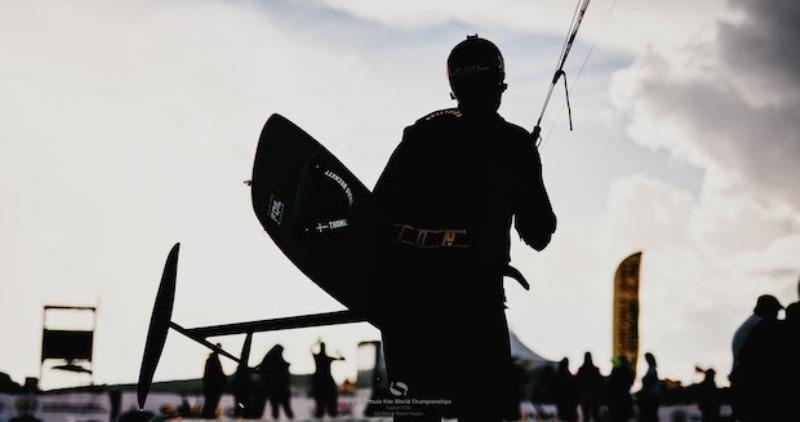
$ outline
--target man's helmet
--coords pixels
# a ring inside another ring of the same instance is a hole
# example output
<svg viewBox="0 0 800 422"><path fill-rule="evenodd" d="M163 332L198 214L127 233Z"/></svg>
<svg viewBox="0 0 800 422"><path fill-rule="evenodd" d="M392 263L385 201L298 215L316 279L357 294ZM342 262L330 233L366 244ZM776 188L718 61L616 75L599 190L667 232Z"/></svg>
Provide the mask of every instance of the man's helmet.
<svg viewBox="0 0 800 422"><path fill-rule="evenodd" d="M460 97L465 92L472 90L505 89L504 80L505 76L504 61L501 53L497 46L488 40L481 38L476 34L468 37L453 48L447 60L447 71L450 85L456 97Z"/></svg>

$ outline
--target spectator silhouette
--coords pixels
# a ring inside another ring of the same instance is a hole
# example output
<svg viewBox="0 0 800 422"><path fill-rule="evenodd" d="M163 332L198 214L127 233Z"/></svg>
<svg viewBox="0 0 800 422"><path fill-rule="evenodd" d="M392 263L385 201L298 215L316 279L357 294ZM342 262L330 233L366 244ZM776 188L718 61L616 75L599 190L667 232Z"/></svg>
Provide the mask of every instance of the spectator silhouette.
<svg viewBox="0 0 800 422"><path fill-rule="evenodd" d="M181 403L177 409L177 412L180 417L184 418L184 417L188 418L192 416L192 408L185 394L181 394Z"/></svg>
<svg viewBox="0 0 800 422"><path fill-rule="evenodd" d="M217 352L212 352L206 360L203 378L202 382L204 401L201 417L205 419L216 419L217 415L217 409L221 398L227 387L227 378L224 372Z"/></svg>
<svg viewBox="0 0 800 422"><path fill-rule="evenodd" d="M601 400L603 385L603 377L600 372L599 368L594 365L591 353L587 351L584 355L584 362L577 372L576 377L579 393L579 398L582 414L582 420L586 422L590 421L595 422L599 421L599 408Z"/></svg>
<svg viewBox="0 0 800 422"><path fill-rule="evenodd" d="M525 395L524 388L529 379L528 372L528 362L523 360L513 359L509 382L511 385L509 397L507 404L507 409L505 412L504 418L508 420L519 420L521 417L520 404L523 400Z"/></svg>
<svg viewBox="0 0 800 422"><path fill-rule="evenodd" d="M778 313L782 306L774 296L762 295L758 299L752 315L745 321L735 333L732 344L733 360L733 367L730 379L732 392L734 412L737 418L743 422L762 420L778 420L780 387L776 383L778 376L784 369L780 367L780 332L781 326L777 320Z"/></svg>
<svg viewBox="0 0 800 422"><path fill-rule="evenodd" d="M794 302L786 307L785 312L785 320L782 325L781 342L783 349L781 367L784 368L786 374L784 378L785 385L794 386L791 388L782 388L780 399L781 417L785 420L798 420L799 417L797 407L797 384L800 380L800 302Z"/></svg>
<svg viewBox="0 0 800 422"><path fill-rule="evenodd" d="M716 373L714 369L703 370L698 368L697 370L704 373L704 380L698 385L697 396L698 406L701 413L701 422L718 422L720 419L720 409L721 405L720 396L715 380Z"/></svg>
<svg viewBox="0 0 800 422"><path fill-rule="evenodd" d="M559 420L570 422L577 421L577 412L579 391L576 378L571 373L569 369L569 359L563 358L559 363L554 385L554 398L556 403L558 416Z"/></svg>
<svg viewBox="0 0 800 422"><path fill-rule="evenodd" d="M326 354L326 346L324 342L319 342L319 352L313 354L315 363L316 370L312 377L311 393L316 404L315 413L315 418L322 418L326 413L331 416L338 416L338 393L336 384L331 373L331 365L333 361L344 360L342 357L331 357Z"/></svg>
<svg viewBox="0 0 800 422"><path fill-rule="evenodd" d="M261 376L262 388L264 395L263 401L269 400L273 419L278 419L281 406L286 416L290 419L294 419L294 414L291 407L290 400L291 396L290 387L290 377L289 368L290 364L286 362L282 354L284 349L281 345L276 345L265 355L262 361L256 368ZM263 404L262 410L266 407Z"/></svg>
<svg viewBox="0 0 800 422"><path fill-rule="evenodd" d="M633 401L630 392L631 387L634 381L634 374L627 358L621 356L612 360L613 368L609 377L607 385L607 394L609 413L609 418L611 422L627 422L633 415Z"/></svg>
<svg viewBox="0 0 800 422"><path fill-rule="evenodd" d="M117 421L120 414L121 403L122 399L122 391L119 389L114 389L109 391L109 400L110 404L109 406L110 410L109 421L113 422Z"/></svg>
<svg viewBox="0 0 800 422"><path fill-rule="evenodd" d="M658 377L656 360L653 354L649 352L645 354L645 359L648 365L648 369L642 380L642 387L638 394L639 421L643 422L658 422L658 414L660 390L660 383Z"/></svg>

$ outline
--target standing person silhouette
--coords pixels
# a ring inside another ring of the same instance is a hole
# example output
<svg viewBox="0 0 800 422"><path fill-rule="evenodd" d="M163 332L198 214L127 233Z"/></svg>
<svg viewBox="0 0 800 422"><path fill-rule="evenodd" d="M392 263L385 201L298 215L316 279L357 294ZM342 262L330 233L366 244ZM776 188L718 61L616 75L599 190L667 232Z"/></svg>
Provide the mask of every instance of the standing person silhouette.
<svg viewBox="0 0 800 422"><path fill-rule="evenodd" d="M718 422L720 419L720 411L721 405L720 394L715 381L716 371L711 368L707 370L698 370L704 373L704 378L698 387L698 406L701 413L701 422Z"/></svg>
<svg viewBox="0 0 800 422"><path fill-rule="evenodd" d="M203 387L204 404L201 413L202 419L216 419L217 415L217 409L221 398L227 387L227 378L224 372L217 352L211 352L206 361L202 383Z"/></svg>
<svg viewBox="0 0 800 422"><path fill-rule="evenodd" d="M800 302L793 302L786 307L785 315L780 334L780 359L781 377L782 384L795 387L779 389L778 406L781 417L785 420L800 420L800 407L797 402L798 381L800 383Z"/></svg>
<svg viewBox="0 0 800 422"><path fill-rule="evenodd" d="M612 422L627 422L633 417L633 401L630 392L631 387L634 382L634 375L629 362L626 357L617 357L612 360L613 368L607 382L607 394L609 413L609 420Z"/></svg>
<svg viewBox="0 0 800 422"><path fill-rule="evenodd" d="M783 308L778 299L771 295L763 295L758 298L752 315L748 317L736 332L732 340L733 368L730 376L733 408L736 417L744 422L770 419L767 415L774 411L777 391L781 388L775 384L776 374L784 370L777 364L780 351L780 323L777 319L779 312Z"/></svg>
<svg viewBox="0 0 800 422"><path fill-rule="evenodd" d="M500 421L508 402L512 366L502 280L508 264L512 221L522 240L538 251L547 247L557 223L542 178L541 161L530 132L506 121L497 113L506 84L502 54L494 44L475 35L456 45L446 61L452 96L459 106L430 113L405 129L403 137L374 188L374 196L381 215L387 217L382 267L388 281L376 295L387 299L379 305L386 320L382 327L385 355L390 383L407 385L406 399L430 399L432 404L418 406L402 414L395 413L396 418L437 420L443 413L453 411L461 420Z"/></svg>
<svg viewBox="0 0 800 422"><path fill-rule="evenodd" d="M256 368L261 376L261 380L264 397L264 401L269 400L273 419L278 419L281 407L286 415L289 419L294 419L294 414L290 402L291 397L289 363L286 362L282 354L284 349L282 345L278 344L268 351L260 363ZM265 404L262 408L266 408Z"/></svg>
<svg viewBox="0 0 800 422"><path fill-rule="evenodd" d="M658 413L660 393L660 382L658 376L656 360L653 354L649 352L645 354L645 359L648 365L648 369L642 379L642 387L638 394L639 420L642 422L658 422Z"/></svg>
<svg viewBox="0 0 800 422"><path fill-rule="evenodd" d="M584 356L584 361L576 375L579 391L579 397L582 415L582 420L586 422L590 421L595 422L599 421L599 409L602 396L603 384L603 377L598 367L593 364L592 356L590 352L586 352Z"/></svg>
<svg viewBox="0 0 800 422"><path fill-rule="evenodd" d="M208 355L203 373L203 409L200 414L203 419L217 419L217 408L219 405L219 401L228 386L228 378L222 368L222 364L219 360L219 353L213 352ZM217 347L221 346L217 343Z"/></svg>
<svg viewBox="0 0 800 422"><path fill-rule="evenodd" d="M311 393L314 399L316 405L315 410L315 418L322 418L326 413L331 416L338 416L338 391L337 386L331 374L331 362L344 360L342 356L332 357L327 355L325 342L319 341L319 353L313 353L315 364L315 372L312 377Z"/></svg>
<svg viewBox="0 0 800 422"><path fill-rule="evenodd" d="M570 371L569 366L569 359L563 358L559 363L554 385L554 397L557 409L558 419L565 422L574 422L578 420L577 410L579 399L579 391L577 381Z"/></svg>

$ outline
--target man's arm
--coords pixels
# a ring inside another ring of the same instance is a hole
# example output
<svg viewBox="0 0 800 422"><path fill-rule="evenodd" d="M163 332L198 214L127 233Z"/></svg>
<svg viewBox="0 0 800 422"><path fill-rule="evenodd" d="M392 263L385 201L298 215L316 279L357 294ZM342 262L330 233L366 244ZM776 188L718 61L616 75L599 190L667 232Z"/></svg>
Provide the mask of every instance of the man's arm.
<svg viewBox="0 0 800 422"><path fill-rule="evenodd" d="M381 205L388 206L391 199L402 184L402 182L406 177L405 173L407 152L408 146L412 137L412 127L407 127L404 131L402 139L400 143L395 149L386 165L373 190L374 197Z"/></svg>
<svg viewBox="0 0 800 422"><path fill-rule="evenodd" d="M513 186L512 190L514 197L515 228L524 242L538 251L542 250L549 244L556 227L556 217L553 211L542 177L542 166L538 151L532 142L525 142L518 154L514 156L515 161Z"/></svg>

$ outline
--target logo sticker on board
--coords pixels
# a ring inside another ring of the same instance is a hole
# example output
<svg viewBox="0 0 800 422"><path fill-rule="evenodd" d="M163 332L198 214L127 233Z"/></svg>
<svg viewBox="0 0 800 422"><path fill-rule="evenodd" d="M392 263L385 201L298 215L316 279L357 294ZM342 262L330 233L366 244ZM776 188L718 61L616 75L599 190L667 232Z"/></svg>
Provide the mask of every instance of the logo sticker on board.
<svg viewBox="0 0 800 422"><path fill-rule="evenodd" d="M349 205L352 205L354 200L353 195L351 189L342 177L337 174L331 170L324 171L324 175L332 180L338 184L345 194L347 198Z"/></svg>
<svg viewBox="0 0 800 422"><path fill-rule="evenodd" d="M284 213L284 203L273 196L271 196L269 206L269 216L276 224L281 225L283 213Z"/></svg>

